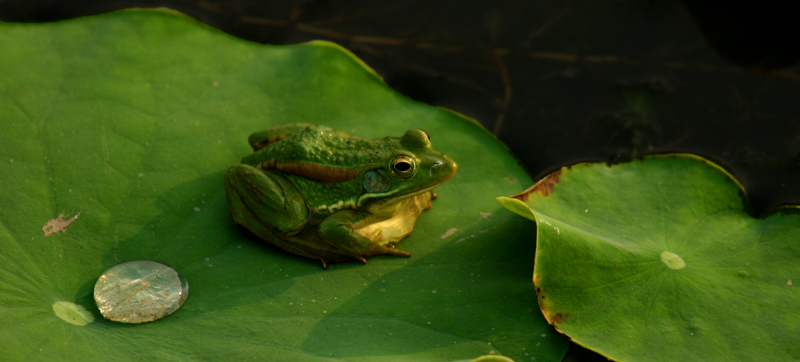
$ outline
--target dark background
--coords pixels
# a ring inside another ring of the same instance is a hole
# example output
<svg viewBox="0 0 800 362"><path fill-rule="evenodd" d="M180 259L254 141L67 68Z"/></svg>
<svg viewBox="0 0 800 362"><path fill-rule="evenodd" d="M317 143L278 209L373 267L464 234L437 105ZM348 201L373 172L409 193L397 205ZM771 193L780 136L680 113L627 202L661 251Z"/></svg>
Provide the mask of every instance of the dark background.
<svg viewBox="0 0 800 362"><path fill-rule="evenodd" d="M769 1L722 2L653 0L583 1L398 0L389 2L360 0L281 0L267 1L161 0L93 0L80 2L57 0L5 1L0 1L0 20L20 22L52 21L134 7L165 7L178 10L237 37L268 44L287 44L319 39L334 41L347 48L373 67L391 87L417 100L449 108L476 119L505 143L535 178L561 166L581 161L620 161L650 153L677 152L697 153L721 163L739 177L747 190L756 216L782 204L800 204L800 76L795 65L800 55L800 25L785 2Z"/></svg>
<svg viewBox="0 0 800 362"><path fill-rule="evenodd" d="M748 191L754 215L761 215L782 204L800 204L800 73L795 65L800 57L800 25L786 1L739 1L729 2L654 0L581 1L561 0L458 1L452 0L341 1L333 0L216 1L212 0L94 0L81 2L52 0L0 1L0 21L29 22L52 21L134 7L163 7L174 9L238 37L262 43L289 44L318 39L331 40L347 48L376 70L391 87L414 99L455 110L479 121L509 147L534 178L562 166L581 161L622 161L650 153L679 152L697 153L724 165L738 177ZM602 358L575 347L567 358L580 361Z"/></svg>

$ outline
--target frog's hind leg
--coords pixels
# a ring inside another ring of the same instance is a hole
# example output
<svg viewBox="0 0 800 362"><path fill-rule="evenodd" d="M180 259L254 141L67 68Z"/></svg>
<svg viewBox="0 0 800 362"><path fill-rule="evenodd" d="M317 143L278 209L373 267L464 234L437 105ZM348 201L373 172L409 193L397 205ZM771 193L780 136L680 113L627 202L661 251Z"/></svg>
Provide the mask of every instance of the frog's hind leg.
<svg viewBox="0 0 800 362"><path fill-rule="evenodd" d="M264 242L291 253L319 260L326 269L328 263L350 259L349 255L331 248L319 239L315 232L304 231L308 217L308 212L306 204L301 195L285 177L274 172L261 170L248 165L240 164L229 169L225 179L226 196L233 219L237 224Z"/></svg>
<svg viewBox="0 0 800 362"><path fill-rule="evenodd" d="M308 212L306 204L301 195L292 184L281 175L273 172L261 170L248 165L240 164L230 168L226 174L225 183L226 195L231 213L235 222L249 230L262 239L274 244L281 243L273 236L286 236L298 233L304 226L308 218Z"/></svg>
<svg viewBox="0 0 800 362"><path fill-rule="evenodd" d="M297 235L288 236L276 234L271 228L261 225L252 225L256 230L244 229L245 232L265 241L270 240L269 244L290 253L300 256L318 260L326 270L329 263L348 260L350 258L346 255L340 254L312 242L310 243L306 241L302 233ZM237 226L244 228L241 224Z"/></svg>

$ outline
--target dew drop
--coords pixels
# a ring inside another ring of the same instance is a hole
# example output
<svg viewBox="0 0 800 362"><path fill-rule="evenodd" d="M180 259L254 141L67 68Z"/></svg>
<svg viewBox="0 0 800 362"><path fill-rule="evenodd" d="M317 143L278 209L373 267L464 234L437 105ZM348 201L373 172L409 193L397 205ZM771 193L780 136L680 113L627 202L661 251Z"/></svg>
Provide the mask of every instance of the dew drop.
<svg viewBox="0 0 800 362"><path fill-rule="evenodd" d="M660 256L662 261L665 265L671 269L678 270L684 268L686 264L682 258L676 254L667 251L663 251Z"/></svg>
<svg viewBox="0 0 800 362"><path fill-rule="evenodd" d="M94 295L95 301L101 313L106 319L126 323L142 323L158 320L174 312L181 307L188 295L188 284L184 277L171 267L154 261L144 260L136 260L119 264L105 271L99 278L94 289Z"/></svg>

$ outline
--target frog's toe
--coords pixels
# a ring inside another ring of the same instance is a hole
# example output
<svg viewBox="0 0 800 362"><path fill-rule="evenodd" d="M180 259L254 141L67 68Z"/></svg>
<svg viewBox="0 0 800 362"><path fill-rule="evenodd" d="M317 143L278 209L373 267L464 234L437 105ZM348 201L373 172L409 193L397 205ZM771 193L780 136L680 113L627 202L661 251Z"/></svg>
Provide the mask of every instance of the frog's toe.
<svg viewBox="0 0 800 362"><path fill-rule="evenodd" d="M389 249L391 252L387 254L402 256L407 257L411 257L411 254L405 251L397 249L393 247L389 248Z"/></svg>
<svg viewBox="0 0 800 362"><path fill-rule="evenodd" d="M402 250L397 249L392 245L371 244L367 251L366 249L365 256L382 255L395 255L407 257L411 257L411 254Z"/></svg>

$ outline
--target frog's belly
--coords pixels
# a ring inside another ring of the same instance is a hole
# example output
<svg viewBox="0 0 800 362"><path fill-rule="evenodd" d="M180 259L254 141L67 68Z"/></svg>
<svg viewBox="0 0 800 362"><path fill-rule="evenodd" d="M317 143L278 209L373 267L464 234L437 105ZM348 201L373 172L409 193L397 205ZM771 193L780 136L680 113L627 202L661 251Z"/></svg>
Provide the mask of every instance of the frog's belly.
<svg viewBox="0 0 800 362"><path fill-rule="evenodd" d="M369 218L361 222L367 224L362 227L355 225L354 231L371 240L383 244L397 242L410 234L417 219L423 211L432 207L431 200L432 192L425 193L408 199L404 204L400 206L395 215L383 221L375 222Z"/></svg>

